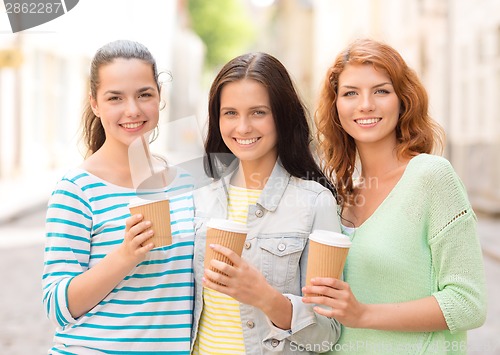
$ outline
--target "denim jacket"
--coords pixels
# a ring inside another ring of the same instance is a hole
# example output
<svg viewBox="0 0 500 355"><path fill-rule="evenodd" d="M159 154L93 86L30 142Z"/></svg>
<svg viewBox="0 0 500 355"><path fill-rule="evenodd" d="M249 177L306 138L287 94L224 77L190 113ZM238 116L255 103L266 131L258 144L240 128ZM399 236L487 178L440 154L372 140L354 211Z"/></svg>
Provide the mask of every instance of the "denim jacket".
<svg viewBox="0 0 500 355"><path fill-rule="evenodd" d="M285 330L275 327L261 310L252 306L240 303L241 324L247 354L309 354L330 351L340 336L340 325L336 320L319 315L313 311L313 305L304 304L301 299L301 289L305 284L308 249L308 235L315 229L340 231L336 202L331 192L316 182L300 179L292 176L283 168L278 160L266 185L256 205L249 205L247 225L249 230L241 257L258 268L273 287L290 299L293 309L291 328ZM203 267L206 236L206 223L209 218L227 218L227 192L233 169L230 174L194 192L195 212L195 226L196 232L194 262L195 284L195 302L193 332L193 343L196 338L203 305L202 290Z"/></svg>

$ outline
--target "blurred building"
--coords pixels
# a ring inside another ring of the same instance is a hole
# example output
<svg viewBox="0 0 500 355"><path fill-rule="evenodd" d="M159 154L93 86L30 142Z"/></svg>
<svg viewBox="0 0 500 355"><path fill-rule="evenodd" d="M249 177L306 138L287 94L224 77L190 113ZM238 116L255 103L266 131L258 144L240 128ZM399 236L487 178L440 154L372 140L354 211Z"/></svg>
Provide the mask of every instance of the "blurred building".
<svg viewBox="0 0 500 355"><path fill-rule="evenodd" d="M278 56L291 71L305 96L310 107L314 107L316 97L324 74L336 55L348 42L358 37L369 37L387 42L399 51L411 67L415 69L428 89L432 116L445 128L447 135L446 155L466 185L470 199L477 211L500 214L500 141L500 121L497 116L496 103L500 101L500 3L496 0L483 0L479 2L459 0L277 0L267 11L270 20L266 28L269 36L262 40L263 47Z"/></svg>
<svg viewBox="0 0 500 355"><path fill-rule="evenodd" d="M81 162L85 152L80 138L81 116L84 104L88 98L88 78L90 61L96 50L109 41L120 39L136 40L146 45L157 60L158 70L167 74L160 77L163 82L163 100L167 107L161 111L160 124L168 122L170 117L196 114L192 100L200 100L196 96L196 87L201 81L201 70L203 63L203 51L198 50L200 43L196 36L188 32L177 13L185 7L184 1L130 0L88 0L80 2L73 10L50 22L12 35L6 12L1 12L0 23L0 192L10 181L23 180L26 175L35 179L55 170L62 171ZM162 131L155 145L161 150L167 149L170 134ZM178 46L181 38L183 46Z"/></svg>
<svg viewBox="0 0 500 355"><path fill-rule="evenodd" d="M500 214L500 152L500 123L496 115L495 104L500 100L500 2L493 0L475 2L461 0L246 0L260 32L259 41L252 50L268 51L278 57L289 70L305 101L312 111L324 73L338 51L356 37L367 36L386 41L395 47L419 74L429 91L432 115L443 125L448 135L446 154L466 185L475 209ZM16 34L10 34L6 13L0 11L0 182L76 164L83 158L79 135L82 106L88 92L87 83L89 61L96 49L106 42L121 38L137 40L148 46L157 59L159 70L169 72L172 78L165 80L164 90L166 109L162 111L161 123L166 123L166 132L161 134L155 145L162 151L197 145L206 115L206 92L201 82L204 46L186 23L186 0L169 1L147 0L85 0L65 15L44 25ZM193 116L183 124L169 125L180 119Z"/></svg>

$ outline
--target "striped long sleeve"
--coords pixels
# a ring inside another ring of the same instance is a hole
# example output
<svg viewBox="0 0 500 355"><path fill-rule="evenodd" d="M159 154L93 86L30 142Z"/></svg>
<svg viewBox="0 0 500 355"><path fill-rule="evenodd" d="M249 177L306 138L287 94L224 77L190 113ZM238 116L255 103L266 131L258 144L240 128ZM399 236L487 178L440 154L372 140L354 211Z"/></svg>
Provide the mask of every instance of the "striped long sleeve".
<svg viewBox="0 0 500 355"><path fill-rule="evenodd" d="M56 325L55 342L50 354L85 354L97 351L110 354L143 354L162 353L189 354L193 301L193 269L192 265L194 238L193 216L192 181L188 175L178 171L175 181L164 189L170 199L170 215L173 241L172 245L154 249L148 253L145 260L138 265L98 304L86 314L74 319L68 310L67 289L72 279L95 265L122 242L125 229L125 220L129 217L128 202L139 195L135 190L110 184L80 169L73 169L57 185L49 201L46 220L46 238L44 268L42 279L44 308L48 316Z"/></svg>

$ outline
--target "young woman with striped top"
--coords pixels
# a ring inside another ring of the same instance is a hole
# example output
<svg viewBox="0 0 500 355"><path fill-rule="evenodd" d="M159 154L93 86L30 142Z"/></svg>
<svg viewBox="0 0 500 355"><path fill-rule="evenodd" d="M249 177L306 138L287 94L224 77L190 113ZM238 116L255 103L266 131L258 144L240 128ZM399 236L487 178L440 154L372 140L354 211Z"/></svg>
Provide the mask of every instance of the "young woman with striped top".
<svg viewBox="0 0 500 355"><path fill-rule="evenodd" d="M156 128L159 119L160 89L155 61L146 47L138 43L129 41L114 41L100 48L93 58L90 75L90 98L84 117L84 136L88 147L89 155L81 166L70 170L58 183L49 201L46 223L45 265L43 275L43 299L45 310L57 327L50 354L189 354L194 290L192 264L194 242L192 182L188 175L171 167L167 168L161 184L146 190L135 190L132 181L128 152L130 143ZM128 204L131 199L160 192L170 196L170 213L173 244L156 249L148 240L155 231L148 230L150 223L140 215L129 216Z"/></svg>
<svg viewBox="0 0 500 355"><path fill-rule="evenodd" d="M310 133L305 110L284 67L276 58L264 53L251 53L234 58L222 68L212 84L209 99L209 128L205 147L207 155L206 170L214 180L212 184L195 191L196 216L195 269L196 290L193 332L193 354L304 354L327 351L339 337L339 325L336 320L315 313L312 306L304 304L301 299L301 287L305 285L305 268L308 252L308 237L313 229L340 231L333 188L323 176L309 149ZM234 265L211 261L211 266L223 272L225 276L203 268L207 225L210 218L224 218L245 223L249 229L241 257L219 245L208 246L227 256Z"/></svg>

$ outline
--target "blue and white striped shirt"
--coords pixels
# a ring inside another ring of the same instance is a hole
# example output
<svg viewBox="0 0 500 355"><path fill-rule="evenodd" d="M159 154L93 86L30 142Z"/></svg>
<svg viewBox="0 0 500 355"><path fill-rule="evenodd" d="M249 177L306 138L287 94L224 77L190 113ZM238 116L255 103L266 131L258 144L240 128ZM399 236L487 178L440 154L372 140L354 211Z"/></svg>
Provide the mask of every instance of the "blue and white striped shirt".
<svg viewBox="0 0 500 355"><path fill-rule="evenodd" d="M81 169L72 169L58 183L50 199L47 212L45 258L43 277L43 304L48 317L58 325L50 354L189 354L194 289L192 261L193 257L194 234L193 217L194 213L192 196L193 184L191 177L179 170L174 181L163 190L169 196L173 245L154 249L147 254L146 259L134 268L103 300L87 313L76 319L72 317L68 309L67 288L72 279L95 265L123 241L126 220L130 215L127 202L139 195L136 190L113 185Z"/></svg>

